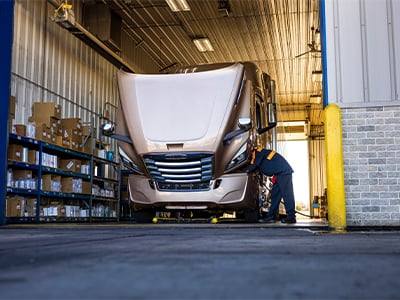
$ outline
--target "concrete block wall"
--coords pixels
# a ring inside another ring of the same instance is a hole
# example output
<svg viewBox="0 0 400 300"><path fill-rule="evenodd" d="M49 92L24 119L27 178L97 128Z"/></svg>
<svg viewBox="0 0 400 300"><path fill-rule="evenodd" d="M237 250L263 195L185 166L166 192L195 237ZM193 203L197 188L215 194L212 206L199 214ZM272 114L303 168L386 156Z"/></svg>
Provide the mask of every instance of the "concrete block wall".
<svg viewBox="0 0 400 300"><path fill-rule="evenodd" d="M344 155L345 185L347 221L347 226L400 226L400 106L378 106L374 107L352 108L342 108L343 149Z"/></svg>

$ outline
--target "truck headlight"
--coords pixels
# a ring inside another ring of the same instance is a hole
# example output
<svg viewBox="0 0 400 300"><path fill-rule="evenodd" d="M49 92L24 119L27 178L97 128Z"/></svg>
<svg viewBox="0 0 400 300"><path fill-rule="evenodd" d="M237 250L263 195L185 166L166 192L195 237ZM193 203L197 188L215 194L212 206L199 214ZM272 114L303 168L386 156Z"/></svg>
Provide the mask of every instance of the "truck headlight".
<svg viewBox="0 0 400 300"><path fill-rule="evenodd" d="M243 144L230 161L225 169L227 171L229 171L236 167L237 167L247 160L247 149L248 145L247 142Z"/></svg>
<svg viewBox="0 0 400 300"><path fill-rule="evenodd" d="M135 173L140 174L142 175L143 173L139 168L129 157L124 150L120 147L118 147L120 157L125 167L129 169Z"/></svg>

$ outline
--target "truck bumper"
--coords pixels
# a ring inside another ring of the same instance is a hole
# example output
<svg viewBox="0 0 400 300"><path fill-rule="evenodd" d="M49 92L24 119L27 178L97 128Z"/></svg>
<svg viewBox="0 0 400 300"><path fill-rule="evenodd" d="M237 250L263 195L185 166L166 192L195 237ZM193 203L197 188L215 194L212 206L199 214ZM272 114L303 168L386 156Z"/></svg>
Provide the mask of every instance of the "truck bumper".
<svg viewBox="0 0 400 300"><path fill-rule="evenodd" d="M257 194L257 180L255 175L251 173L235 173L233 174L224 175L217 179L211 181L210 189L205 191L159 191L149 178L138 175L130 175L128 183L129 196L135 207L139 209L144 208L186 209L204 209L220 207L226 209L254 209L256 204Z"/></svg>

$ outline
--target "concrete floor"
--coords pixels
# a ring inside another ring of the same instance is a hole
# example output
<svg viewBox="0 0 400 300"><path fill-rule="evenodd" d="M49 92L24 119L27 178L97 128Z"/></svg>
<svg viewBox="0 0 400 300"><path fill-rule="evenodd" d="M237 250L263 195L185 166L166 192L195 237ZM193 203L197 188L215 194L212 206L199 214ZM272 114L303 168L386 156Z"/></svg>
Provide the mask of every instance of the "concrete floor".
<svg viewBox="0 0 400 300"><path fill-rule="evenodd" d="M0 226L0 299L400 299L398 284L400 276L400 231L382 231L350 232L343 234L328 233L323 223L318 226L276 224L272 225L258 224L244 224L228 222L219 224L169 223L141 225L133 223L117 224L89 224L83 225L69 224L9 225Z"/></svg>

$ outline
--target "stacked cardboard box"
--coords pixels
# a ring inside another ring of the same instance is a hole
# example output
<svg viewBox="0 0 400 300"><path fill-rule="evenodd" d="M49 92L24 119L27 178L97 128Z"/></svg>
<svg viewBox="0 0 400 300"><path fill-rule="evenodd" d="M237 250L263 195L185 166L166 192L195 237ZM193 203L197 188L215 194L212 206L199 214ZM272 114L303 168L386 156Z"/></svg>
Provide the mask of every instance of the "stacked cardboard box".
<svg viewBox="0 0 400 300"><path fill-rule="evenodd" d="M60 126L61 112L61 106L56 104L53 102L35 102L33 106L33 115L29 118L29 122L34 123L36 127L36 133L35 135L36 139L51 143L56 143L56 138L61 132Z"/></svg>
<svg viewBox="0 0 400 300"><path fill-rule="evenodd" d="M16 124L12 126L12 133L22 136L26 136L26 125L22 124Z"/></svg>
<svg viewBox="0 0 400 300"><path fill-rule="evenodd" d="M10 160L22 162L23 151L23 147L22 145L14 144L9 144L8 149L8 159Z"/></svg>
<svg viewBox="0 0 400 300"><path fill-rule="evenodd" d="M82 151L82 123L80 118L65 118L61 120L62 131L62 135L65 140L69 143L69 148L74 150L81 151Z"/></svg>
<svg viewBox="0 0 400 300"><path fill-rule="evenodd" d="M36 198L22 197L7 197L6 202L6 216L9 217L35 217L36 215L36 208L37 202Z"/></svg>
<svg viewBox="0 0 400 300"><path fill-rule="evenodd" d="M68 171L79 173L81 173L81 161L76 159L61 159L59 162L59 169L62 169Z"/></svg>
<svg viewBox="0 0 400 300"><path fill-rule="evenodd" d="M84 127L80 118L61 118L62 114L62 110L61 106L56 104L53 102L35 102L33 105L32 115L29 119L30 124L35 124L36 130L35 136L32 136L39 140L55 144L62 147L91 154L90 147L83 149L83 140L84 136L83 132L91 132L90 128ZM18 130L18 134L23 136L24 128L22 125L14 130Z"/></svg>
<svg viewBox="0 0 400 300"><path fill-rule="evenodd" d="M61 190L61 176L52 174L43 174L42 176L41 189L45 191L60 192Z"/></svg>

